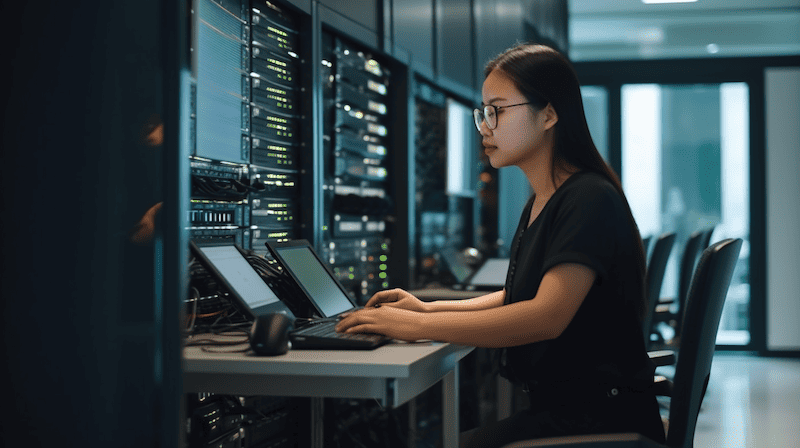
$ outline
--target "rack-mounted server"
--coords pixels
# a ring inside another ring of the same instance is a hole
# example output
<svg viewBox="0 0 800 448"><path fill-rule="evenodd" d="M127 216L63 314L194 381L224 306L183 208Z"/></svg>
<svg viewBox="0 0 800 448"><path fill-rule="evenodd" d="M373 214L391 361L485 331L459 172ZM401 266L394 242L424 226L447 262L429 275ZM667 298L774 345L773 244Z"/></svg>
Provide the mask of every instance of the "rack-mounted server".
<svg viewBox="0 0 800 448"><path fill-rule="evenodd" d="M232 239L243 247L267 256L265 242L297 238L300 218L298 167L304 147L302 106L308 91L302 87L300 72L303 66L298 19L276 2L237 0L196 0L193 4L193 28L192 51L193 56L192 111L192 195L190 215L190 238Z"/></svg>
<svg viewBox="0 0 800 448"><path fill-rule="evenodd" d="M301 214L299 164L305 144L303 137L302 97L309 91L303 88L300 74L303 64L298 22L290 13L270 2L253 2L250 11L251 37L251 76L250 80L251 132L251 181L263 186L263 191L251 196L251 210L252 250L264 256L269 256L265 243L269 241L283 241L298 238Z"/></svg>
<svg viewBox="0 0 800 448"><path fill-rule="evenodd" d="M390 73L371 53L327 32L323 34L321 83L323 87L323 106L324 216L325 224L321 246L323 258L327 259L337 277L359 303L364 303L372 294L388 286L387 262L391 244L389 233L392 210L389 163L390 147L389 105Z"/></svg>

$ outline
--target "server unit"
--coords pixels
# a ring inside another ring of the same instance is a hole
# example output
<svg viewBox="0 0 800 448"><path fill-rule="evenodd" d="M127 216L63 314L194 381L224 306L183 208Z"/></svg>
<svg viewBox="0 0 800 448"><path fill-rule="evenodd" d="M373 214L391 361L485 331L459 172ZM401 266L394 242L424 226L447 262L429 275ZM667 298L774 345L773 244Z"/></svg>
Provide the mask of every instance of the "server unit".
<svg viewBox="0 0 800 448"><path fill-rule="evenodd" d="M288 397L238 396L201 393L186 395L186 436L187 448L286 448L302 446L299 442L301 434L308 431L308 400Z"/></svg>
<svg viewBox="0 0 800 448"><path fill-rule="evenodd" d="M204 239L232 240L243 247L250 247L250 215L249 196L252 189L249 166L250 159L249 52L249 28L246 9L239 0L218 2L207 0L198 0L193 3L193 29L192 50L193 80L191 104L192 110L192 146L191 167L192 191L189 221L191 239Z"/></svg>
<svg viewBox="0 0 800 448"><path fill-rule="evenodd" d="M298 19L277 3L263 0L196 0L193 4L193 38L192 133L193 137L191 162L192 190L190 217L190 236L194 239L229 239L262 255L267 255L265 242L296 238L300 219L298 165L305 147L303 105L309 101L300 76L303 65Z"/></svg>
<svg viewBox="0 0 800 448"><path fill-rule="evenodd" d="M389 286L387 264L391 245L387 229L393 207L389 185L391 175L387 162L389 151L389 106L390 75L386 67L367 51L327 32L323 34L322 50L323 54L321 83L323 87L323 161L325 166L323 192L324 215L325 223L320 247L322 256L331 264L334 273L358 303L364 304L372 294Z"/></svg>
<svg viewBox="0 0 800 448"><path fill-rule="evenodd" d="M250 198L251 212L251 246L254 251L265 257L269 254L264 244L268 241L283 241L298 238L301 217L299 163L306 147L303 110L304 98L310 90L304 89L301 77L304 61L301 51L298 20L273 2L263 1L253 1L250 11L251 35L251 53L250 101L252 130L250 136L251 158L251 183L260 187L260 191L253 193Z"/></svg>

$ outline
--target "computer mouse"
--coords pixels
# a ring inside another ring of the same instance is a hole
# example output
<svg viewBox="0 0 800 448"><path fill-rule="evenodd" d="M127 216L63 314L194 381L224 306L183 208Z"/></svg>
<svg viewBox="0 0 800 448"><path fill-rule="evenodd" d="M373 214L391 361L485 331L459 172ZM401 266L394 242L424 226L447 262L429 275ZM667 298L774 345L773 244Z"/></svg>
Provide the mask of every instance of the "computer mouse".
<svg viewBox="0 0 800 448"><path fill-rule="evenodd" d="M292 329L293 319L287 315L282 313L271 313L261 316L257 316L251 328L250 345L254 352L259 355L272 356L281 355L287 353L291 346L288 333Z"/></svg>

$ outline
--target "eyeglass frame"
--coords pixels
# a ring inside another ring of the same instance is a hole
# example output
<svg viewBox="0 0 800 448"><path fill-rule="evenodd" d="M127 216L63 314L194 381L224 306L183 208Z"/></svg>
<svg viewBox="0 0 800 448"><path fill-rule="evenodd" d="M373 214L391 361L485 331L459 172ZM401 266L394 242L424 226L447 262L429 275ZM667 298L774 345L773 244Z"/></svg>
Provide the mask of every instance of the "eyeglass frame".
<svg viewBox="0 0 800 448"><path fill-rule="evenodd" d="M473 116L476 127L479 133L481 131L481 123L485 122L488 129L492 130L497 128L498 124L497 118L499 110L512 107L531 104L534 102L530 101L528 102L509 105L499 106L489 104L484 106L482 111L477 108L473 109ZM486 119L486 110L489 108L493 108L494 110L495 121L494 126L490 126L489 122Z"/></svg>

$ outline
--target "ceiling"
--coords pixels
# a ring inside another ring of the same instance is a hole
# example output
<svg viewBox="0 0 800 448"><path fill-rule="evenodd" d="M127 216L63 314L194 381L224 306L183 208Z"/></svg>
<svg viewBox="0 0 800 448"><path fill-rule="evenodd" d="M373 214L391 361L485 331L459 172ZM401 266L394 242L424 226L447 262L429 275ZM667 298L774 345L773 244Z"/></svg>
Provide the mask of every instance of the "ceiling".
<svg viewBox="0 0 800 448"><path fill-rule="evenodd" d="M800 55L800 0L701 0L691 3L667 4L645 4L640 0L568 0L570 56L574 61L653 59L756 56Z"/></svg>

